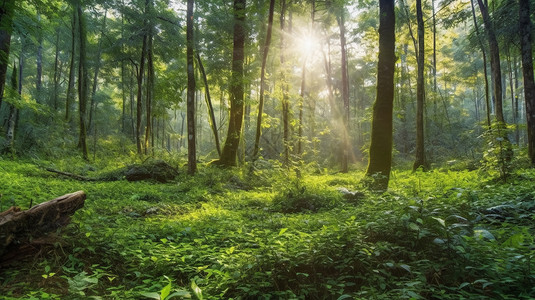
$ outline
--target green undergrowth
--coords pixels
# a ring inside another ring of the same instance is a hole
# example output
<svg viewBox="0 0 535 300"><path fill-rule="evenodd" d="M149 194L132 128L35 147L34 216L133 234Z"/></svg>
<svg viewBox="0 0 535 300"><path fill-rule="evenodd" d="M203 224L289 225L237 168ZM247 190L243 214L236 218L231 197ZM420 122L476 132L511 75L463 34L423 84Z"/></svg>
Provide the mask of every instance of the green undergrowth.
<svg viewBox="0 0 535 300"><path fill-rule="evenodd" d="M324 170L311 174L269 167L250 173L246 170L225 170L203 167L195 177L186 176L184 169L174 182L163 184L151 182L82 182L60 177L44 170L34 162L15 162L4 160L0 162L0 187L2 211L14 203L24 208L76 190L84 190L88 197L84 207L75 214L70 225L55 234L53 242L41 247L31 256L0 268L0 298L7 299L308 299L527 299L535 297L534 231L535 191L532 184L535 174L533 170L519 170L506 184L494 182L477 171L456 171L438 170L423 172L393 171L389 192L381 194L367 192L358 185L363 173L331 174ZM97 175L113 170L108 166L91 167L72 163L71 172L87 169L87 174ZM67 166L66 162L56 162L56 167Z"/></svg>

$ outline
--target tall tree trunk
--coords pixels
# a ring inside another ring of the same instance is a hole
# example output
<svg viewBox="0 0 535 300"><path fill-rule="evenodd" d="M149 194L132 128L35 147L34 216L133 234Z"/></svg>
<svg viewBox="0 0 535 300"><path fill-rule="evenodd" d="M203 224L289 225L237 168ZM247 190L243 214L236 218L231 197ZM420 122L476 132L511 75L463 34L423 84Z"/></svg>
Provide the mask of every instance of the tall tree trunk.
<svg viewBox="0 0 535 300"><path fill-rule="evenodd" d="M76 46L78 26L78 16L77 11L75 6L73 6L73 12L71 32L71 58L69 70L69 77L67 90L66 94L65 109L65 119L69 124L71 121L71 107L75 97L75 77L76 55Z"/></svg>
<svg viewBox="0 0 535 300"><path fill-rule="evenodd" d="M515 95L514 104L514 108L513 108L515 113L517 122L517 126L515 126L515 141L517 145L520 145L520 130L518 125L521 121L522 117L519 111L519 98L518 94L519 89L518 70L517 58L515 55L513 58L514 85L514 90L516 91Z"/></svg>
<svg viewBox="0 0 535 300"><path fill-rule="evenodd" d="M417 114L416 137L416 158L413 167L413 171L421 167L425 169L427 168L427 164L425 156L424 131L424 86L425 82L424 78L425 56L424 31L424 25L422 7L422 0L416 0L417 19L418 31L418 60L417 64L418 66L417 89Z"/></svg>
<svg viewBox="0 0 535 300"><path fill-rule="evenodd" d="M88 83L89 79L88 72L86 54L86 43L87 39L86 34L86 27L81 4L77 2L77 7L79 23L80 54L79 61L79 76L78 81L79 103L79 117L80 121L79 128L79 145L84 159L88 160L86 125L87 123L86 116L86 112L88 89Z"/></svg>
<svg viewBox="0 0 535 300"><path fill-rule="evenodd" d="M263 47L262 52L262 64L261 68L260 89L259 102L256 131L254 148L253 153L253 162L257 158L259 150L259 146L261 133L262 121L264 102L264 93L265 85L264 87L265 77L265 72L270 45L271 41L273 21L274 17L274 12L275 0L270 0L269 14L268 19L268 26L266 36Z"/></svg>
<svg viewBox="0 0 535 300"><path fill-rule="evenodd" d="M153 25L151 20L148 23L148 33L147 56L147 81L146 90L147 88L146 97L146 113L145 148L145 154L148 155L154 143L149 144L150 139L152 139L153 131L152 118L153 120L152 111L153 104L154 78L153 49ZM153 14L153 4L151 0L146 0L147 6L146 10L149 15ZM149 20L150 20L151 16L149 16Z"/></svg>
<svg viewBox="0 0 535 300"><path fill-rule="evenodd" d="M9 107L8 121L8 125L6 133L6 144L3 152L14 154L15 152L14 146L15 134L15 128L17 112L17 108L14 104L10 104ZM17 89L17 69L14 63L11 79L11 83L12 93L14 93ZM23 55L21 52L21 56Z"/></svg>
<svg viewBox="0 0 535 300"><path fill-rule="evenodd" d="M100 69L101 64L102 46L102 42L106 28L107 9L104 14L104 18L102 27L101 31L101 35L99 39L98 46L95 69L93 78L93 82L90 100L90 104L89 119L88 126L90 133L93 126L93 114L97 112L95 112L97 106L95 96L96 98L96 93L98 85L98 77Z"/></svg>
<svg viewBox="0 0 535 300"><path fill-rule="evenodd" d="M42 56L43 48L43 37L42 35L43 27L41 23L41 15L39 11L37 14L37 20L39 24L38 40L37 57L36 61L37 65L36 84L36 99L39 104L43 98L41 94L42 92L42 66L43 54Z"/></svg>
<svg viewBox="0 0 535 300"><path fill-rule="evenodd" d="M148 38L146 34L144 34L143 39L139 69L137 71L137 82L138 88L137 92L136 113L136 140L137 152L140 156L142 154L141 131L142 109L143 111L142 104L142 94L144 71L147 48L147 42Z"/></svg>
<svg viewBox="0 0 535 300"><path fill-rule="evenodd" d="M54 64L54 73L53 82L54 86L52 98L52 106L54 110L58 110L58 101L59 83L61 76L61 69L59 66L59 56L60 50L59 46L60 38L60 32L59 27L56 31L55 55Z"/></svg>
<svg viewBox="0 0 535 300"><path fill-rule="evenodd" d="M491 111L489 91L489 87L487 69L487 58L485 49L479 30L475 13L474 0L471 0L471 7L474 26L478 40L478 43L482 53L483 59L483 65L484 75L485 87L484 85L485 91L486 109L487 125L489 129L491 126Z"/></svg>
<svg viewBox="0 0 535 300"><path fill-rule="evenodd" d="M0 9L0 108L2 103L4 88L9 61L9 53L11 41L11 37L13 22L13 15L15 4L15 0L3 0Z"/></svg>
<svg viewBox="0 0 535 300"><path fill-rule="evenodd" d="M337 19L340 31L341 53L342 88L343 110L342 121L343 119L342 138L342 152L341 171L347 174L348 170L348 165L350 148L349 137L349 115L350 111L349 104L349 86L347 64L347 56L346 43L345 30L344 9L342 6L341 11L341 15Z"/></svg>
<svg viewBox="0 0 535 300"><path fill-rule="evenodd" d="M194 62L193 54L194 42L194 18L193 14L194 6L194 0L188 0L187 3L187 73L188 80L187 89L187 118L188 152L188 173L191 175L195 174L197 168L196 161L196 143L195 108L195 85Z"/></svg>
<svg viewBox="0 0 535 300"><path fill-rule="evenodd" d="M373 114L368 169L367 167L366 176L371 182L371 188L378 190L387 190L391 168L392 156L392 135L393 131L392 120L394 93L395 49L395 21L394 0L380 0L379 50L378 59L377 86L376 99L373 108Z"/></svg>
<svg viewBox="0 0 535 300"><path fill-rule="evenodd" d="M297 137L298 142L297 149L297 154L300 158L302 154L303 126L303 109L305 96L306 78L306 68L307 58L309 57L304 57L303 59L301 79L300 96L298 105L299 107L298 133L298 139Z"/></svg>
<svg viewBox="0 0 535 300"><path fill-rule="evenodd" d="M282 100L282 111L283 133L284 164L285 166L289 165L289 111L288 88L288 83L286 82L285 73L286 72L285 67L285 47L286 49L285 41L286 27L285 29L286 21L286 0L281 0L280 27L281 34L280 37L280 62L282 70L281 80Z"/></svg>
<svg viewBox="0 0 535 300"><path fill-rule="evenodd" d="M478 2L483 19L488 39L490 52L491 76L493 84L493 91L496 121L505 125L505 118L504 120L502 101L503 101L502 88L501 72L500 59L499 48L494 29L493 25L491 22L487 7L482 0L478 0Z"/></svg>
<svg viewBox="0 0 535 300"><path fill-rule="evenodd" d="M232 71L229 93L230 95L230 109L229 126L227 136L220 159L218 163L223 166L235 166L237 162L237 152L240 140L243 120L244 104L244 55L245 33L245 14L246 0L234 0L234 27L233 48Z"/></svg>
<svg viewBox="0 0 535 300"><path fill-rule="evenodd" d="M199 53L198 52L196 56L199 64L199 68L204 81L206 101L209 114L210 118L210 123L214 136L216 148L219 156L221 156L221 153L219 137L215 115L214 110L211 99L209 87L205 70Z"/></svg>
<svg viewBox="0 0 535 300"><path fill-rule="evenodd" d="M508 69L507 71L509 75L509 85L511 97L511 102L512 122L516 131L518 127L518 117L515 110L515 102L516 92L514 88L514 82L512 66L512 61L510 51L510 49L507 49L507 63ZM518 146L518 142L516 145Z"/></svg>
<svg viewBox="0 0 535 300"><path fill-rule="evenodd" d="M525 103L528 138L528 155L532 166L535 166L535 84L533 71L532 48L532 44L530 12L530 5L529 0L519 0L519 17L521 42L522 64L524 84Z"/></svg>

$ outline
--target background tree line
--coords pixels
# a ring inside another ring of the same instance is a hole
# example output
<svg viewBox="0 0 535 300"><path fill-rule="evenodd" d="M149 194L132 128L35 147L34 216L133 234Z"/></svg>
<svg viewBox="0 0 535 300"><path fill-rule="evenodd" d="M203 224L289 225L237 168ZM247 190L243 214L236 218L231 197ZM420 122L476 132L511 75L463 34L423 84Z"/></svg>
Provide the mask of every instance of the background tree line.
<svg viewBox="0 0 535 300"><path fill-rule="evenodd" d="M1 142L4 154L61 156L78 147L83 158L92 160L119 152L137 155L185 155L189 147L190 173L199 156L204 160L217 159L220 164L230 165L261 159L277 159L287 166L303 163L315 168L331 167L346 171L353 165L365 164L368 159L374 101L378 98L379 5L369 1L314 0L199 1L144 0L140 1L41 0L21 1L4 1L0 23L0 81L4 89L0 110ZM477 162L483 159L503 166L525 156L534 162L532 100L529 83L524 83L532 71L529 1L400 0L394 4L395 24L395 64L393 82L393 152L395 164L426 168L452 160Z"/></svg>

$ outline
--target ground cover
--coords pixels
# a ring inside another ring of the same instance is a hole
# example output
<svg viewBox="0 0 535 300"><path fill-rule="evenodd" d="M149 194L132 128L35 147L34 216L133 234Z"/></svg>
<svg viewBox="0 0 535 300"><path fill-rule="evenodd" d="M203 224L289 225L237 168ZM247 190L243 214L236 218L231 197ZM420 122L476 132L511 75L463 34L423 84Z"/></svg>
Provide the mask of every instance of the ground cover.
<svg viewBox="0 0 535 300"><path fill-rule="evenodd" d="M440 169L429 172L393 171L390 191L383 193L367 192L358 185L362 173L339 174L324 170L287 171L275 165L267 165L251 174L245 169L231 171L203 167L195 178L182 174L173 182L82 182L60 177L41 168L51 162L12 161L2 160L0 164L0 203L2 210L13 204L24 208L80 189L88 194L85 207L77 212L69 226L57 234L55 242L41 248L32 256L0 268L0 299L181 299L449 299L529 299L535 297L534 242L535 191L532 186L535 174L532 170L519 170L505 183L495 181L478 171L455 171ZM115 165L91 166L62 161L53 167L84 175L96 175L110 171ZM359 192L349 195L339 190L345 189Z"/></svg>

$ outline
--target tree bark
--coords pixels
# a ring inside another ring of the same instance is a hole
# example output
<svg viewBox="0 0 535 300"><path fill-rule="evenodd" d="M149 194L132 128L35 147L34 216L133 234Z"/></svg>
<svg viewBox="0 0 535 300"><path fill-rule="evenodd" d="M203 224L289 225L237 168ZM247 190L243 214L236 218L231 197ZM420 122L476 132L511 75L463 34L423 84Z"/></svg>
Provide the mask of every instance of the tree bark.
<svg viewBox="0 0 535 300"><path fill-rule="evenodd" d="M96 98L96 93L98 85L98 78L100 70L101 63L102 47L102 42L104 33L106 29L107 9L104 14L104 18L103 23L101 30L101 35L99 39L98 46L95 69L93 78L93 82L90 100L90 105L89 118L88 127L90 132L94 125L93 122L93 116L95 112L97 106L95 96Z"/></svg>
<svg viewBox="0 0 535 300"><path fill-rule="evenodd" d="M213 107L211 99L209 85L208 86L207 76L199 53L197 53L196 57L199 64L199 68L204 81L206 101L210 118L210 123L214 136L216 148L219 156L221 156L221 151L218 130Z"/></svg>
<svg viewBox="0 0 535 300"><path fill-rule="evenodd" d="M3 152L14 154L15 150L14 148L15 132L15 128L17 112L17 108L14 104L10 104L9 107L8 121L8 125L6 133L6 146ZM11 89L12 87L11 93L15 94L15 92L17 89L17 69L14 63L11 79Z"/></svg>
<svg viewBox="0 0 535 300"><path fill-rule="evenodd" d="M264 87L265 79L265 72L269 50L271 42L272 30L273 25L274 13L275 0L270 0L269 14L268 19L268 26L265 41L263 46L262 55L261 77L260 80L260 89L259 102L256 131L254 148L253 153L253 162L257 158L259 150L260 137L261 135L262 121L264 102L264 97L265 85Z"/></svg>
<svg viewBox="0 0 535 300"><path fill-rule="evenodd" d="M485 87L484 85L485 91L486 109L487 125L490 130L491 124L491 116L490 118L491 112L489 92L489 87L487 69L487 58L485 49L482 41L477 22L477 17L476 19L474 4L474 0L471 0L471 7L474 26L478 40L479 45L482 53L483 59L483 65L484 75Z"/></svg>
<svg viewBox="0 0 535 300"><path fill-rule="evenodd" d="M150 151L154 145L153 139L149 145L149 141L153 138L152 109L153 105L154 79L155 74L154 74L153 51L153 25L151 20L148 24L147 63L147 68L146 103L145 101L146 109L146 113L145 148L145 154L148 155ZM149 15L149 20L150 20L153 8L153 4L151 0L147 0L147 11Z"/></svg>
<svg viewBox="0 0 535 300"><path fill-rule="evenodd" d="M75 6L73 6L73 12L71 34L71 58L69 70L69 77L67 90L66 94L65 109L65 121L69 123L71 122L71 112L70 112L72 104L74 100L75 94L75 76L76 54L76 43L78 20L78 16L77 11Z"/></svg>
<svg viewBox="0 0 535 300"><path fill-rule="evenodd" d="M58 110L58 99L59 83L61 75L61 69L59 66L59 56L60 50L59 46L60 38L60 32L59 27L56 31L55 55L54 64L54 73L53 82L54 86L52 98L52 106L54 110Z"/></svg>
<svg viewBox="0 0 535 300"><path fill-rule="evenodd" d="M342 119L343 123L342 132L342 153L341 170L344 174L348 172L348 165L350 148L349 137L349 114L350 110L349 105L349 86L347 64L347 56L346 43L345 30L344 9L342 6L341 11L341 15L337 19L338 24L340 32L341 52L341 61L342 83L343 114Z"/></svg>
<svg viewBox="0 0 535 300"><path fill-rule="evenodd" d="M83 207L86 196L82 190L71 194L67 194L52 200L36 205L25 211L20 211L20 209L13 207L6 211L0 213L0 256L4 254L8 246L25 243L31 239L45 234L65 225L69 223L70 217L79 209Z"/></svg>
<svg viewBox="0 0 535 300"><path fill-rule="evenodd" d="M245 16L246 0L234 0L234 27L233 48L232 71L229 93L230 95L230 109L229 126L225 143L222 152L221 157L217 164L229 167L237 165L237 152L241 136L241 132L243 120L244 104L244 55L245 33Z"/></svg>
<svg viewBox="0 0 535 300"><path fill-rule="evenodd" d="M392 158L392 139L393 129L392 120L394 93L395 49L395 21L394 0L379 0L380 10L379 45L377 86L376 99L373 108L373 114L368 167L366 173L366 177L371 180L370 188L378 190L386 190L388 187Z"/></svg>
<svg viewBox="0 0 535 300"><path fill-rule="evenodd" d="M416 158L413 167L413 171L421 167L427 170L427 163L425 155L424 130L424 86L425 82L424 75L425 62L424 25L422 7L422 0L416 0L417 19L418 31L418 59L417 96L416 145Z"/></svg>
<svg viewBox="0 0 535 300"><path fill-rule="evenodd" d="M493 25L491 22L487 7L485 5L482 0L478 0L478 2L483 19L488 39L490 52L491 76L493 84L493 93L495 108L495 113L496 121L505 125L505 118L504 120L502 101L503 101L502 88L501 72L500 59L499 48L494 29Z"/></svg>
<svg viewBox="0 0 535 300"><path fill-rule="evenodd" d="M141 131L142 109L143 111L142 104L142 91L143 85L144 69L146 57L147 45L147 40L148 38L146 34L144 34L143 39L139 69L137 71L137 82L138 88L137 92L136 113L136 144L138 156L142 154Z"/></svg>
<svg viewBox="0 0 535 300"><path fill-rule="evenodd" d="M284 164L287 168L289 164L289 122L289 112L288 89L288 84L285 77L285 65L286 61L285 54L286 45L285 44L286 24L286 0L281 0L280 27L281 34L280 37L280 62L282 70L281 81L282 98L281 102L282 106L283 137L284 160Z"/></svg>
<svg viewBox="0 0 535 300"><path fill-rule="evenodd" d="M9 54L11 41L11 37L13 22L13 15L15 4L15 0L3 0L0 9L0 108L1 106L3 97L7 71L9 63Z"/></svg>
<svg viewBox="0 0 535 300"><path fill-rule="evenodd" d="M187 76L188 80L187 87L187 118L188 162L188 173L191 175L195 174L197 169L196 160L196 137L195 114L195 86L194 63L193 57L194 39L194 18L193 14L194 6L194 0L187 0L187 32L186 30L187 37Z"/></svg>
<svg viewBox="0 0 535 300"><path fill-rule="evenodd" d="M37 57L36 61L37 65L36 84L36 99L37 103L41 103L41 101L43 98L41 94L42 92L42 76L43 44L43 38L42 33L43 29L40 23L41 23L41 15L38 11L37 16L37 20L39 24L38 40Z"/></svg>
<svg viewBox="0 0 535 300"><path fill-rule="evenodd" d="M86 43L87 39L86 32L86 27L81 4L77 2L77 7L79 23L80 54L79 57L79 75L78 82L79 104L79 146L82 152L82 155L85 160L88 160L87 139L86 127L87 123L86 116L86 111L88 91L88 81L89 81L87 64L86 53Z"/></svg>
<svg viewBox="0 0 535 300"><path fill-rule="evenodd" d="M528 155L532 166L535 166L535 83L533 71L532 48L532 44L530 12L530 5L529 0L519 0L519 14L521 43L522 63L524 86L526 117L528 137Z"/></svg>

